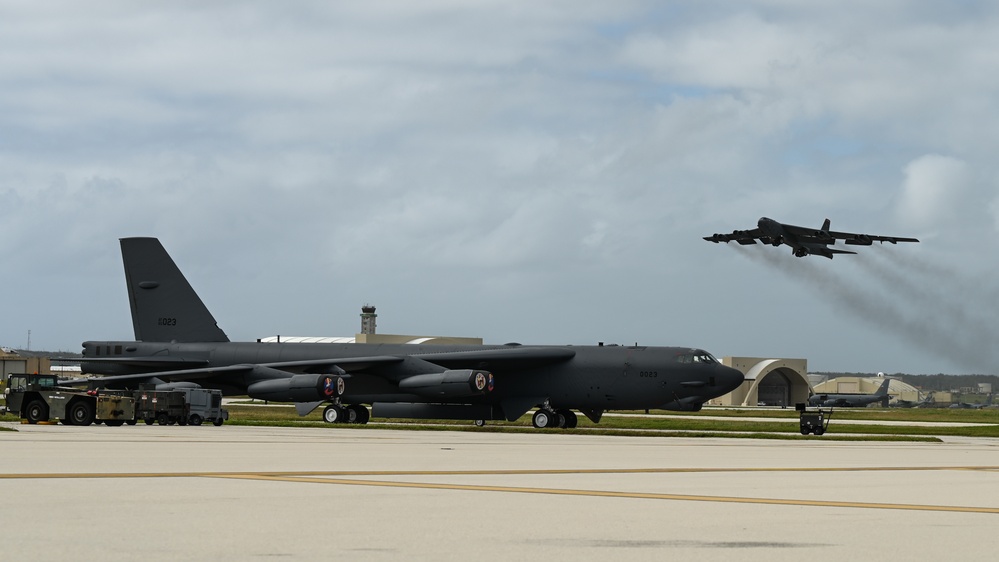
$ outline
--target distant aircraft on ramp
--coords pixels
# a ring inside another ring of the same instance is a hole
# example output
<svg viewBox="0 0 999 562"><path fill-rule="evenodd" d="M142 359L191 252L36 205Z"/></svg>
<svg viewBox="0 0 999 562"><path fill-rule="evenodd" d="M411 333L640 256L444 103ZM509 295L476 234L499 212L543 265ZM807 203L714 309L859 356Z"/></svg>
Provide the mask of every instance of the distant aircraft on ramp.
<svg viewBox="0 0 999 562"><path fill-rule="evenodd" d="M754 245L758 239L762 244L769 244L776 247L785 244L791 247L794 256L820 255L832 259L835 254L856 254L856 252L828 247L841 239L845 244L869 246L875 241L895 244L899 242L919 242L914 238L897 237L830 231L830 221L827 217L820 229L809 228L782 223L766 217L761 217L756 228L749 230L737 230L729 234L716 234L703 238L714 243L735 241L743 245Z"/></svg>
<svg viewBox="0 0 999 562"><path fill-rule="evenodd" d="M844 407L858 407L886 400L891 379L886 377L875 394L846 393L832 394L825 393L812 395L808 400L808 405L813 406Z"/></svg>
<svg viewBox="0 0 999 562"><path fill-rule="evenodd" d="M487 420L502 419L514 421L535 406L534 427L575 427L577 409L597 424L604 411L656 409L698 411L704 402L731 392L745 381L742 372L720 364L711 354L701 349L680 347L621 346L435 345L231 342L159 241L154 238L125 238L120 240L136 341L84 341L81 371L105 376L73 383L95 387L130 388L149 383L162 390L180 386L215 388L227 394L276 401L294 402L303 416L325 403L324 418L327 422L367 423L369 417Z"/></svg>
<svg viewBox="0 0 999 562"><path fill-rule="evenodd" d="M934 392L929 392L922 400L914 401L900 399L893 401L890 405L890 407L905 408L922 408L934 403Z"/></svg>

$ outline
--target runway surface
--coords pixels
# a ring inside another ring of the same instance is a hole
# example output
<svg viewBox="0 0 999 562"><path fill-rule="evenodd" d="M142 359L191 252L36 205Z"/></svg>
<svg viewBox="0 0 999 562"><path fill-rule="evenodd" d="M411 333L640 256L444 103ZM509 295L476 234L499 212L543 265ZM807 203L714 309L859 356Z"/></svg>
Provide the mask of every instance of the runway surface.
<svg viewBox="0 0 999 562"><path fill-rule="evenodd" d="M999 439L953 438L944 443L902 443L661 438L573 435L336 428L23 426L16 432L0 432L0 495L6 558L96 560L111 556L150 559L328 559L339 555L361 560L576 559L661 560L668 556L689 556L699 560L798 560L809 557L984 559L995 555L999 546L994 530L999 523Z"/></svg>

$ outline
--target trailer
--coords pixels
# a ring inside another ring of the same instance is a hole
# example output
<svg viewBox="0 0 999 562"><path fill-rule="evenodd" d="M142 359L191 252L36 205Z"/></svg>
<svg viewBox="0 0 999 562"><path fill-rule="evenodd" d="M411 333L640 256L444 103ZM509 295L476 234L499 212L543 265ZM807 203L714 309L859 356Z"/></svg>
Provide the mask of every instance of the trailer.
<svg viewBox="0 0 999 562"><path fill-rule="evenodd" d="M58 386L57 377L53 375L25 374L8 374L5 392L8 412L16 414L30 424L46 422L61 422L66 425L90 425L95 422L113 426L119 426L135 420L135 399L128 391L112 391L82 390Z"/></svg>
<svg viewBox="0 0 999 562"><path fill-rule="evenodd" d="M228 417L228 411L222 408L222 393L218 390L199 388L181 389L186 395L188 423L196 426L208 421L216 426L221 426Z"/></svg>
<svg viewBox="0 0 999 562"><path fill-rule="evenodd" d="M159 391L147 389L141 389L135 392L135 398L137 403L136 412L136 419L141 420L148 425L155 423L161 425L187 425L187 411L184 393L176 391Z"/></svg>
<svg viewBox="0 0 999 562"><path fill-rule="evenodd" d="M200 425L205 422L210 422L220 427L228 417L228 412L221 408L222 392L217 390L198 388L186 388L174 390L155 390L151 388L146 388L135 391L135 399L137 403L136 418L149 425L156 423L163 425Z"/></svg>

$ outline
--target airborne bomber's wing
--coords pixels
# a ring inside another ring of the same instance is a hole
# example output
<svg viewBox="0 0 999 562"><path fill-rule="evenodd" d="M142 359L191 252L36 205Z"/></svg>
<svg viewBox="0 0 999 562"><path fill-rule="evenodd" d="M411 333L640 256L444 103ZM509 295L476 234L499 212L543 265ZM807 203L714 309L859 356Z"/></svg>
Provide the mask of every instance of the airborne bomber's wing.
<svg viewBox="0 0 999 562"><path fill-rule="evenodd" d="M783 224L782 227L788 233L796 237L799 242L807 244L811 243L830 244L834 243L836 238L835 234L842 234L827 231L820 229L810 228L787 224Z"/></svg>
<svg viewBox="0 0 999 562"><path fill-rule="evenodd" d="M828 233L831 238L839 240L844 240L844 243L850 245L870 245L874 242L887 242L894 244L901 242L919 242L917 238L874 235L832 231Z"/></svg>
<svg viewBox="0 0 999 562"><path fill-rule="evenodd" d="M714 242L714 243L735 241L743 245L749 245L756 244L756 240L762 238L762 233L758 227L750 230L738 230L734 231L730 234L716 234L703 238L707 241Z"/></svg>
<svg viewBox="0 0 999 562"><path fill-rule="evenodd" d="M843 240L846 245L871 245L873 241L882 242L888 242L894 244L898 242L920 242L915 238L874 235L809 228L794 225L784 224L783 228L804 243L814 242L826 244L833 244L837 240Z"/></svg>

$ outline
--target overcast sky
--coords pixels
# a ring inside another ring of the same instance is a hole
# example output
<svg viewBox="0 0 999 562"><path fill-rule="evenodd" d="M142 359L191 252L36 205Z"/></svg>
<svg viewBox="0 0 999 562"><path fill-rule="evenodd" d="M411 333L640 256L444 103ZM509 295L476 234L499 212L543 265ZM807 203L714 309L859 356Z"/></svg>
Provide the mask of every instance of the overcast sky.
<svg viewBox="0 0 999 562"><path fill-rule="evenodd" d="M133 338L118 238L158 236L233 341L273 335L354 335L362 303L377 305L380 333L483 337L487 343L681 345L704 348L718 356L806 357L811 371L999 373L999 282L996 264L999 217L999 10L993 2L664 2L660 1L192 2L75 1L31 3L0 0L0 238L3 268L0 346L39 349L77 351L82 340ZM861 248L858 256L793 258L788 247L713 245L701 237L754 227L760 215L815 228L828 216L834 229L920 238L921 244Z"/></svg>

